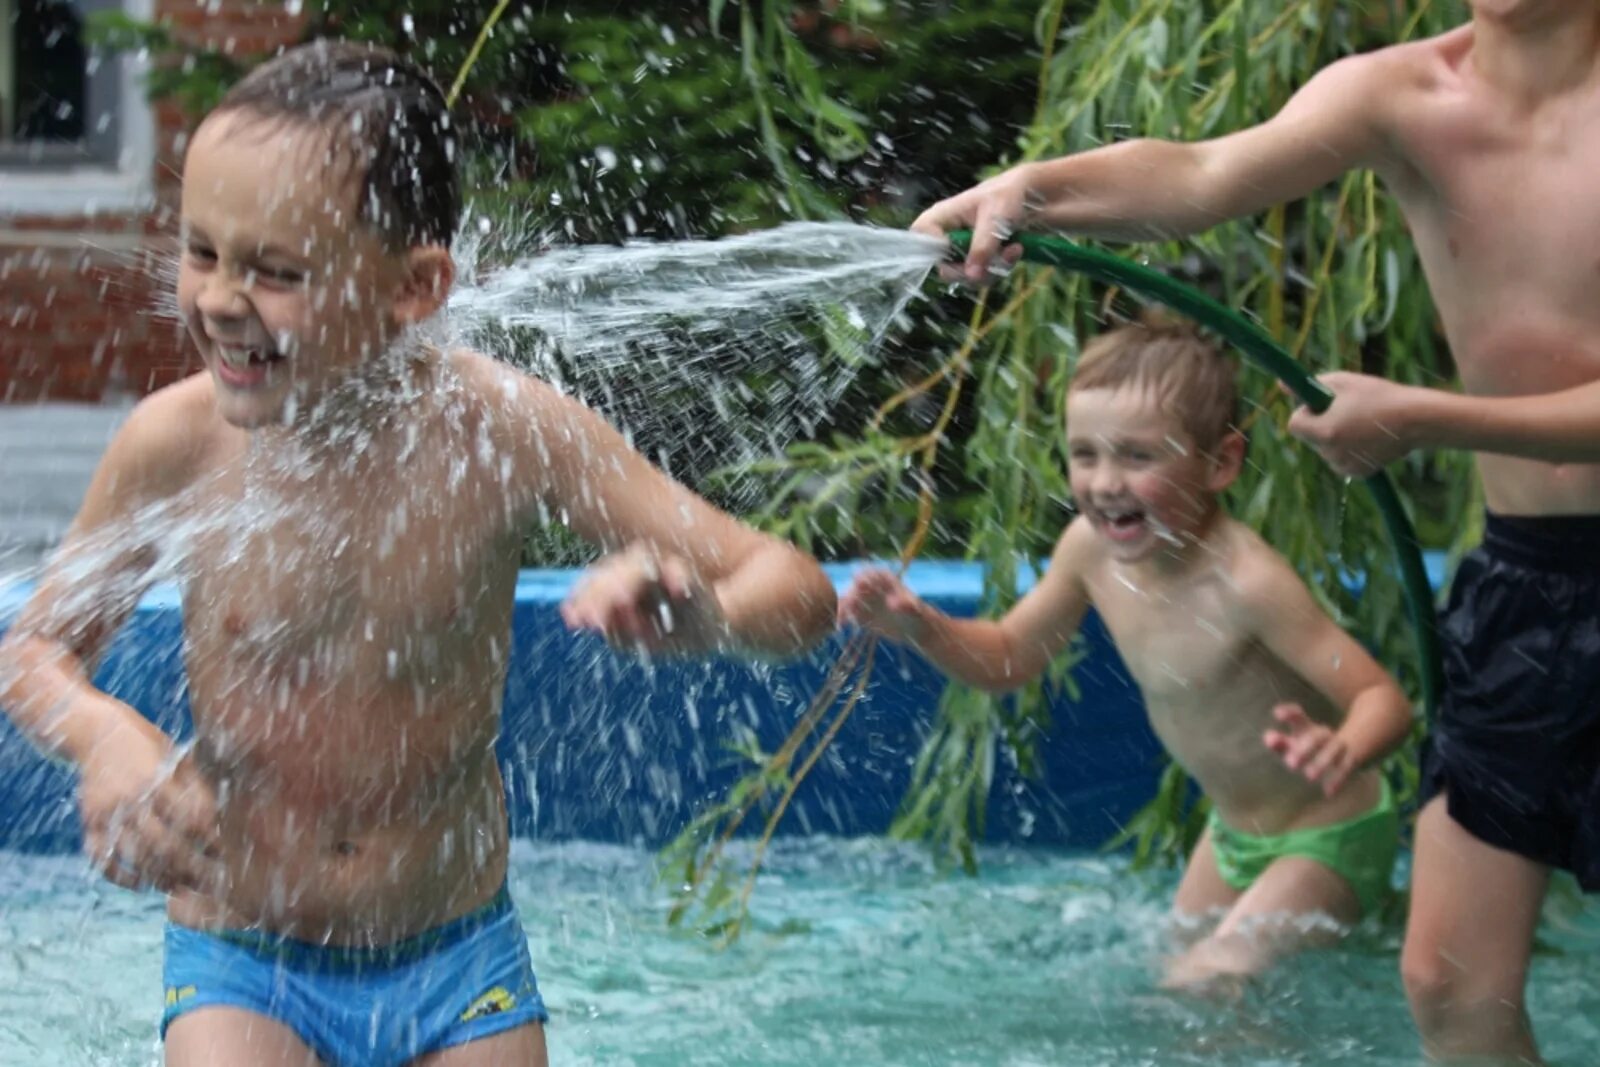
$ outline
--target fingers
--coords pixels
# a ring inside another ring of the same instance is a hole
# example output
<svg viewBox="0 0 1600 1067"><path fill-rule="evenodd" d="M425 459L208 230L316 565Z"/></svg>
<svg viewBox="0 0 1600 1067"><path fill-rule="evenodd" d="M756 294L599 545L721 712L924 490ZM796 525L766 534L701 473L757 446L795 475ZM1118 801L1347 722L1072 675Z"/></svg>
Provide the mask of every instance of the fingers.
<svg viewBox="0 0 1600 1067"><path fill-rule="evenodd" d="M163 821L151 808L107 830L85 832L85 853L92 866L109 881L123 888L138 891L153 888L166 893L186 889L202 892L215 890L222 883L224 868L217 858L209 858Z"/></svg>
<svg viewBox="0 0 1600 1067"><path fill-rule="evenodd" d="M1308 764L1304 773L1307 779L1322 785L1325 796L1332 797L1341 789L1349 773L1349 769L1346 763L1343 747L1336 743L1330 743Z"/></svg>
<svg viewBox="0 0 1600 1067"><path fill-rule="evenodd" d="M1002 243L1012 235L1012 223L999 212L990 200L980 203L972 229L971 243L965 262L965 279L972 284L981 284L986 280L991 264L1000 251Z"/></svg>
<svg viewBox="0 0 1600 1067"><path fill-rule="evenodd" d="M840 601L838 613L840 622L868 626L885 610L903 610L897 604L903 604L907 593L900 579L890 571L882 568L872 568L857 573Z"/></svg>
<svg viewBox="0 0 1600 1067"><path fill-rule="evenodd" d="M85 830L84 853L92 868L109 881L122 888L137 891L148 888L149 882L140 875L136 867L127 865L121 861L104 833Z"/></svg>
<svg viewBox="0 0 1600 1067"><path fill-rule="evenodd" d="M1312 720L1300 705L1287 703L1274 706L1272 715L1285 729L1267 729L1263 735L1263 744L1280 756L1288 768L1299 773L1309 781L1322 784L1325 795L1333 796L1343 785L1351 772L1346 745L1330 727Z"/></svg>
<svg viewBox="0 0 1600 1067"><path fill-rule="evenodd" d="M675 557L670 557L660 562L660 583L670 599L683 600L692 594L693 574L685 561Z"/></svg>
<svg viewBox="0 0 1600 1067"><path fill-rule="evenodd" d="M1272 710L1274 719L1292 732L1299 732L1316 725L1301 705L1293 703L1282 703L1275 706Z"/></svg>
<svg viewBox="0 0 1600 1067"><path fill-rule="evenodd" d="M1325 741L1324 728L1315 728L1304 734L1288 734L1272 730L1265 731L1263 741L1268 748L1277 753L1290 770L1303 773L1303 769Z"/></svg>
<svg viewBox="0 0 1600 1067"><path fill-rule="evenodd" d="M1290 770L1301 771L1330 735L1326 727L1311 720L1302 707L1296 704L1279 704L1272 709L1273 716L1285 730L1268 729L1263 735L1264 744L1279 755Z"/></svg>
<svg viewBox="0 0 1600 1067"><path fill-rule="evenodd" d="M922 213L911 225L910 230L923 235L944 239L950 229L959 227L961 223L960 213L950 199L936 204ZM943 263L938 268L940 279L948 283L960 282L964 276L963 267L952 263Z"/></svg>
<svg viewBox="0 0 1600 1067"><path fill-rule="evenodd" d="M220 859L221 853L218 806L210 785L193 769L192 756L185 754L168 783L157 791L152 799L152 808L155 814L189 850L208 860Z"/></svg>
<svg viewBox="0 0 1600 1067"><path fill-rule="evenodd" d="M947 207L950 201L943 201L924 211L910 226L911 231L931 237L944 238L951 227L947 219Z"/></svg>
<svg viewBox="0 0 1600 1067"><path fill-rule="evenodd" d="M634 648L649 652L664 648L682 628L680 606L695 600L699 582L688 562L676 556L661 556L646 547L622 552L594 567L561 605L561 617L569 629L595 631L613 646Z"/></svg>
<svg viewBox="0 0 1600 1067"><path fill-rule="evenodd" d="M1291 413L1287 422L1287 430L1296 438L1313 444L1323 436L1318 417L1303 405L1298 405Z"/></svg>

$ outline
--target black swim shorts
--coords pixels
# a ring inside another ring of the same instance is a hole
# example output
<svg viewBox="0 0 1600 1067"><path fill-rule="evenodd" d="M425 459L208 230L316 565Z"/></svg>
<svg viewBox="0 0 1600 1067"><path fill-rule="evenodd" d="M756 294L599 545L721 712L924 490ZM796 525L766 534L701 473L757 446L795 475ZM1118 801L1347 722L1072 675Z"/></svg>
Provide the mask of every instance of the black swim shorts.
<svg viewBox="0 0 1600 1067"><path fill-rule="evenodd" d="M1482 544L1460 564L1440 626L1445 682L1441 706L1422 753L1422 802L1444 792L1450 817L1480 840L1550 866L1572 870L1587 891L1600 891L1600 516L1510 517L1489 515Z"/></svg>

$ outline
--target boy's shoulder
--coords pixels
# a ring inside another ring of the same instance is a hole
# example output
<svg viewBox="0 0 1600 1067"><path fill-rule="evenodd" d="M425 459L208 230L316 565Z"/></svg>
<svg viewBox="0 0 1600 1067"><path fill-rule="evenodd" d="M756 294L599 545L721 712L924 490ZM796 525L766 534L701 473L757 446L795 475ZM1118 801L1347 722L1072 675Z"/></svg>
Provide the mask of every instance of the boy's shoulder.
<svg viewBox="0 0 1600 1067"><path fill-rule="evenodd" d="M1305 583L1287 559L1253 529L1235 519L1225 516L1219 538L1221 551L1217 555L1218 565L1241 610L1248 616L1261 617L1281 608L1288 602L1297 602L1308 593Z"/></svg>
<svg viewBox="0 0 1600 1067"><path fill-rule="evenodd" d="M443 356L450 372L468 397L487 407L496 407L509 403L516 407L540 403L559 395L549 383L513 365L465 347L453 347Z"/></svg>
<svg viewBox="0 0 1600 1067"><path fill-rule="evenodd" d="M1370 102L1378 101L1390 103L1409 92L1425 92L1440 85L1464 57L1471 44L1470 26L1453 29L1437 36L1392 44L1370 51L1350 55L1331 63L1319 71L1315 77L1343 95Z"/></svg>
<svg viewBox="0 0 1600 1067"><path fill-rule="evenodd" d="M179 490L197 476L207 456L214 455L220 436L227 430L215 408L213 383L208 372L201 372L151 393L138 402L108 446L101 464L130 477L147 493L161 495Z"/></svg>
<svg viewBox="0 0 1600 1067"><path fill-rule="evenodd" d="M1087 519L1079 514L1071 520L1061 534L1052 555L1052 568L1066 563L1078 576L1087 576L1088 572L1105 558L1102 542Z"/></svg>

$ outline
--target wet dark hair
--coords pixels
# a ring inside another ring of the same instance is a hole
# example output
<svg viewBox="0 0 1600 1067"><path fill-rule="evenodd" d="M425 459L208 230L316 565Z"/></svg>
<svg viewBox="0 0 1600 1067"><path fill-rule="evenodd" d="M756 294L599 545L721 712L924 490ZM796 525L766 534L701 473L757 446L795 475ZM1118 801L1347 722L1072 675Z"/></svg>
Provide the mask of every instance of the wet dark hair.
<svg viewBox="0 0 1600 1067"><path fill-rule="evenodd" d="M456 145L444 93L417 65L381 47L353 42L318 40L293 49L257 67L228 92L211 114L240 113L270 122L322 132L329 165L346 171L345 177L358 185L361 218L376 228L391 246L449 245L460 221L461 195L455 163Z"/></svg>

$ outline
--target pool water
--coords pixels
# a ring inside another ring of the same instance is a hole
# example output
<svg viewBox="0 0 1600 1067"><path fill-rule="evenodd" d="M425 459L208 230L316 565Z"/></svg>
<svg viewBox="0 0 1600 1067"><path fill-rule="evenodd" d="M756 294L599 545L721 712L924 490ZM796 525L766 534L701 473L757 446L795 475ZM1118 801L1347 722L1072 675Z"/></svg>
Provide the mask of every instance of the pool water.
<svg viewBox="0 0 1600 1067"><path fill-rule="evenodd" d="M980 877L939 876L916 849L881 840L780 839L754 903L754 924L736 946L722 952L666 927L666 895L655 885L653 852L610 845L516 843L511 888L527 929L543 993L552 1012L549 1040L553 1064L658 1067L835 1063L876 1067L978 1063L1007 1067L1178 1067L1182 1065L1417 1065L1418 1057L1397 974L1399 930L1364 927L1336 948L1293 960L1234 1004L1201 1003L1154 990L1161 920L1175 877L1169 873L1131 873L1122 859L1021 849L987 850ZM0 1065L158 1065L161 906L155 895L123 892L92 878L80 859L0 853ZM1532 1010L1547 1054L1556 1065L1590 1064L1600 1041L1600 938L1546 930L1569 944L1542 950L1533 967Z"/></svg>

